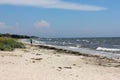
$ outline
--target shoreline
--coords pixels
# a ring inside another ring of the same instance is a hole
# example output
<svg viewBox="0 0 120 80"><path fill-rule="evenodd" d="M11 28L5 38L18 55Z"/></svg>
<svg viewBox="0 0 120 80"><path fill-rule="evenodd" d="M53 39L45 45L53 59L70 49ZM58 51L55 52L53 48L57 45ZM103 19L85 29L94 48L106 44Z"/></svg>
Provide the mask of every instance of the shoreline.
<svg viewBox="0 0 120 80"><path fill-rule="evenodd" d="M105 58L110 60L110 59L116 62L120 62L120 55L118 54L110 53L102 52L102 53L98 51L97 52L93 51L91 53L91 50L89 50L85 49L88 51L84 51L82 48L78 50L79 49L75 50L71 48L64 47L51 45L44 44L42 43L43 44L39 43L39 41L34 40L33 44L31 44L37 47L48 49L52 49L61 52L59 51L65 52L71 54L77 55L81 55L85 56L92 57ZM28 45L29 44L30 44L27 40L29 39L23 39L19 41L21 42Z"/></svg>
<svg viewBox="0 0 120 80"><path fill-rule="evenodd" d="M37 44L38 45L32 44L34 45L31 45L39 48L40 49L53 50L57 53L65 53L67 55L82 56L86 58L87 61L88 59L88 63L90 59L90 61L94 61L95 65L103 66L110 67L120 67L120 60L118 60L110 58L104 56L94 55L90 54L82 53L75 51L64 49L59 48L52 46L47 45L43 45ZM31 46L30 44L24 44L27 45Z"/></svg>
<svg viewBox="0 0 120 80"><path fill-rule="evenodd" d="M120 74L120 63L116 62L112 61L114 60L109 60L105 58L99 59L101 58L91 56L77 55L76 55L71 52L72 54L66 51L51 49L41 46L43 47L41 47L37 45L33 45L25 44L26 48L24 49L16 49L13 51L0 51L0 66L1 66L0 70L0 74L1 80L40 80L81 80L79 79L86 80L119 80Z"/></svg>
<svg viewBox="0 0 120 80"><path fill-rule="evenodd" d="M105 57L107 56L95 55L85 53L77 52L78 51L69 50L65 49L52 46L43 44L32 44L32 46L38 47L43 49L54 50L59 53L66 53L67 54L80 56L91 57L99 59L100 61L103 60L107 60L108 62L109 64L109 62L120 63L120 59L111 58ZM23 43L26 45L31 45L28 43Z"/></svg>

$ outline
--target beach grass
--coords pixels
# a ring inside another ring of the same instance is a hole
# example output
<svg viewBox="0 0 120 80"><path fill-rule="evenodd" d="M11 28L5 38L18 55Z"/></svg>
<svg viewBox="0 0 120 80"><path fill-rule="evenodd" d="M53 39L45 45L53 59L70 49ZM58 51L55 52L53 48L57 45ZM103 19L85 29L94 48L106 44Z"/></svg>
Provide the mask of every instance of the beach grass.
<svg viewBox="0 0 120 80"><path fill-rule="evenodd" d="M15 49L16 48L25 48L24 44L22 44L22 43L17 41L17 40L12 38L0 37L0 50L5 51L11 51Z"/></svg>

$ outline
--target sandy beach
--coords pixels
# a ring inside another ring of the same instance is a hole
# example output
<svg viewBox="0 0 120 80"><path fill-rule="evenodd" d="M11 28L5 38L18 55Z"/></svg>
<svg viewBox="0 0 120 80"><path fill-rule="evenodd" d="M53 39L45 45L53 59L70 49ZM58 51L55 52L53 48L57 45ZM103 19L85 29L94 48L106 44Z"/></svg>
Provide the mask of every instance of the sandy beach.
<svg viewBox="0 0 120 80"><path fill-rule="evenodd" d="M120 64L119 62L115 62L112 60L105 59L103 58L100 59L96 57L85 57L87 56L69 54L64 52L60 52L52 49L48 49L36 47L34 46L26 45L26 48L24 49L16 49L13 51L0 51L0 80L119 80L120 78Z"/></svg>

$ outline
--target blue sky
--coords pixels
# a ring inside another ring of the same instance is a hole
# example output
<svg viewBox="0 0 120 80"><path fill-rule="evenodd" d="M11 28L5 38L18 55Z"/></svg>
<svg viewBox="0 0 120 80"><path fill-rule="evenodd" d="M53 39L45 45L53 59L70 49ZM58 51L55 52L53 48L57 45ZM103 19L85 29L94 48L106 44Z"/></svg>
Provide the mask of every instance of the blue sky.
<svg viewBox="0 0 120 80"><path fill-rule="evenodd" d="M120 27L120 9L119 11L120 5L120 1L118 0L72 0L26 0L0 0L0 33L13 33L18 34L33 35L41 37L120 37L120 31L119 33Z"/></svg>

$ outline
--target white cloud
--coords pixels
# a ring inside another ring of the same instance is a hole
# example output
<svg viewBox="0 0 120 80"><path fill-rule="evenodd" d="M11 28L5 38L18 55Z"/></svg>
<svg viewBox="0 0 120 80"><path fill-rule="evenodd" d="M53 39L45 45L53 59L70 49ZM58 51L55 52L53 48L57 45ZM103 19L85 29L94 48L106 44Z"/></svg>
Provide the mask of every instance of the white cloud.
<svg viewBox="0 0 120 80"><path fill-rule="evenodd" d="M39 7L48 8L52 8L63 9L76 10L91 11L97 11L106 10L106 8L102 7L95 6L91 5L85 5L73 3L67 2L62 1L64 0L0 0L0 4L3 4L16 5L31 6Z"/></svg>
<svg viewBox="0 0 120 80"><path fill-rule="evenodd" d="M34 26L40 28L49 28L50 26L50 25L47 21L43 20L40 21L35 23Z"/></svg>

